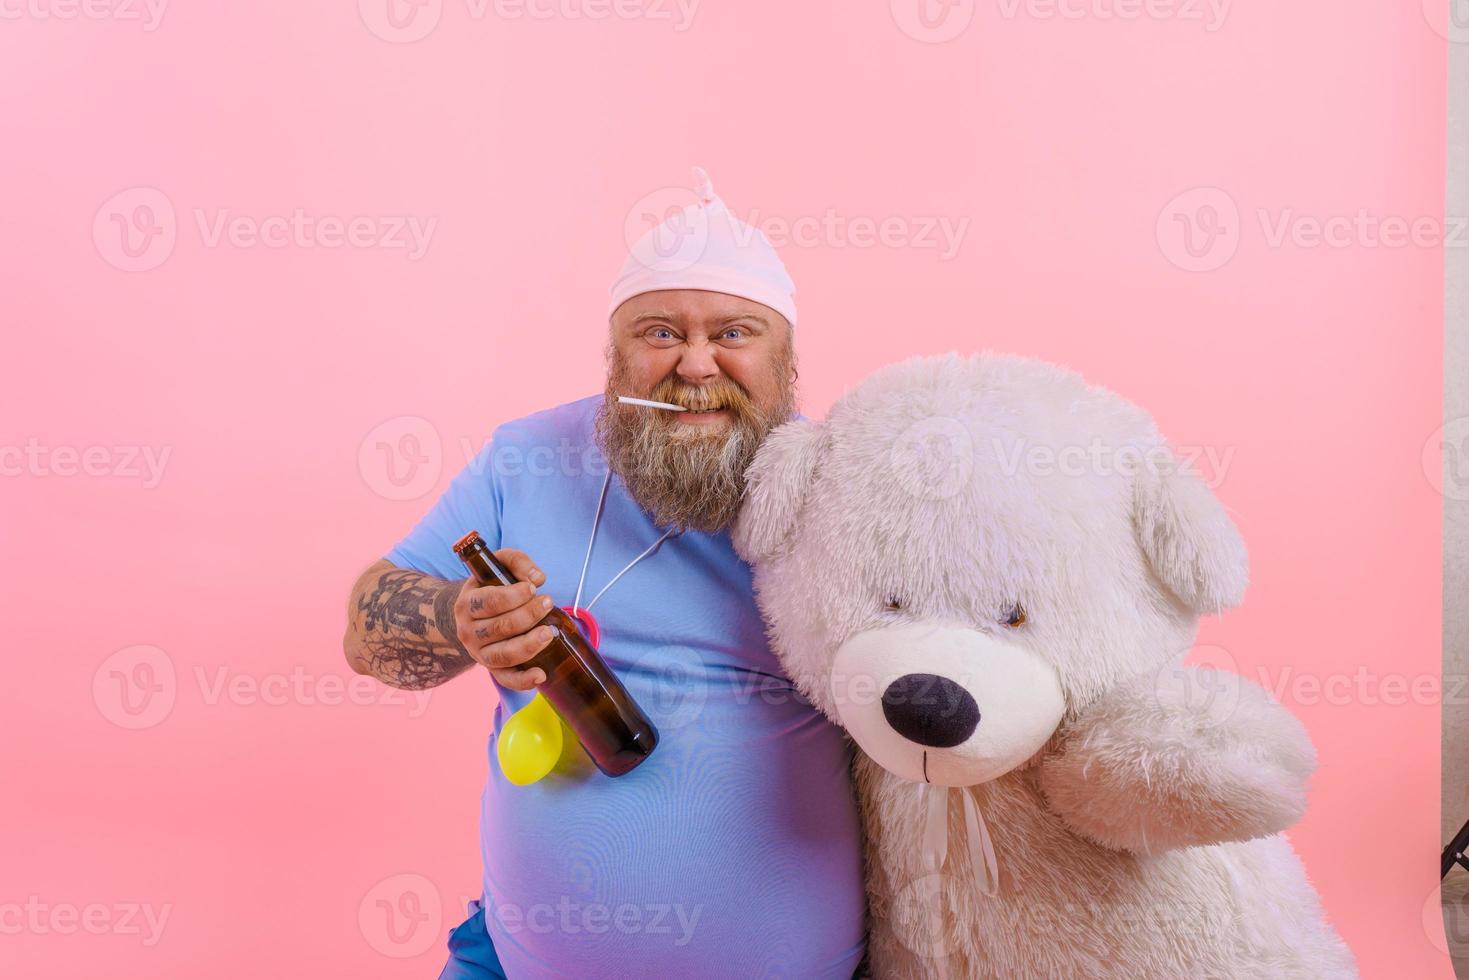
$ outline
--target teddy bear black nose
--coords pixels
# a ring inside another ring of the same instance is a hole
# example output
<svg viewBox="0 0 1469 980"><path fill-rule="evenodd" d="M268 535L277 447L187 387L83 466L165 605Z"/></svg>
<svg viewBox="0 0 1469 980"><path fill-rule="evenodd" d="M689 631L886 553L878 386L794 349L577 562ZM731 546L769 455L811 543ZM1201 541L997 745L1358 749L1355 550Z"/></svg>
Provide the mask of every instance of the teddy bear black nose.
<svg viewBox="0 0 1469 980"><path fill-rule="evenodd" d="M911 741L931 747L954 747L968 739L979 723L980 713L976 701L962 685L936 674L914 673L901 676L888 685L882 695L884 717L893 729Z"/></svg>

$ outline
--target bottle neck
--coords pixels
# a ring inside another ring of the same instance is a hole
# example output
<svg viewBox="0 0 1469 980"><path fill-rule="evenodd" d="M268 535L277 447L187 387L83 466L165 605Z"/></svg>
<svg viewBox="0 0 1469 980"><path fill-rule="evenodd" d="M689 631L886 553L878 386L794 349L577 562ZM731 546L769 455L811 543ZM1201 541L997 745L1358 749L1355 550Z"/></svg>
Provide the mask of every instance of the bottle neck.
<svg viewBox="0 0 1469 980"><path fill-rule="evenodd" d="M459 555L465 566L480 585L511 585L519 581L504 564L497 559L482 539L476 537L459 550Z"/></svg>

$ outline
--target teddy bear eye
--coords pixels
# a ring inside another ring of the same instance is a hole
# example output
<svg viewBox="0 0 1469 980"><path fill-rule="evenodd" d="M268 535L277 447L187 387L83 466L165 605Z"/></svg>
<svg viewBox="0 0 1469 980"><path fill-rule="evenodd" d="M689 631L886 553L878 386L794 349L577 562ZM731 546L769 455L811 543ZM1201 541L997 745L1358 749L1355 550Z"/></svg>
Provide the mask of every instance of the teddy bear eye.
<svg viewBox="0 0 1469 980"><path fill-rule="evenodd" d="M1000 621L1007 628L1015 629L1025 625L1028 621L1028 616L1021 603L1015 602L1009 609L1005 615Z"/></svg>
<svg viewBox="0 0 1469 980"><path fill-rule="evenodd" d="M884 601L883 608L887 611L899 611L904 607L901 599L894 595L888 595Z"/></svg>

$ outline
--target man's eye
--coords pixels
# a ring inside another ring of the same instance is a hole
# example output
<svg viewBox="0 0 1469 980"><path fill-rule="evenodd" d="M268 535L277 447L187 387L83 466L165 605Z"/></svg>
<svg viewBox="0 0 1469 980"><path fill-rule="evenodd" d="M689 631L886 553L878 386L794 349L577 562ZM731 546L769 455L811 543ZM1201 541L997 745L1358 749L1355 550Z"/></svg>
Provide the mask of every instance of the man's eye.
<svg viewBox="0 0 1469 980"><path fill-rule="evenodd" d="M739 328L730 328L724 332L723 337L730 337L732 335L736 338L743 336L743 330Z"/></svg>
<svg viewBox="0 0 1469 980"><path fill-rule="evenodd" d="M1028 621L1028 616L1025 610L1019 602L1013 604L1005 615L1000 621L1002 625L1012 629L1018 628L1025 625Z"/></svg>

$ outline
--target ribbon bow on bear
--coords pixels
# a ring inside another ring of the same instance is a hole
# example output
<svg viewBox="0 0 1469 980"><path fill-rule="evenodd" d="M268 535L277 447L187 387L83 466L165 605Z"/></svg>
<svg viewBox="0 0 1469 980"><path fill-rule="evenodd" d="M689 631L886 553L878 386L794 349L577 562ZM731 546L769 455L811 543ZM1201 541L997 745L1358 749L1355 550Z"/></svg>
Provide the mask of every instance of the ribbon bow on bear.
<svg viewBox="0 0 1469 980"><path fill-rule="evenodd" d="M919 852L920 874L936 875L944 868L948 855L948 814L951 793L957 791L962 805L969 864L974 874L982 876L979 885L982 894L993 896L997 893L999 882L998 864L990 835L974 794L974 787L955 788L923 782L919 787L920 806L923 811L924 831ZM937 889L930 910L937 927L941 917L942 889Z"/></svg>

